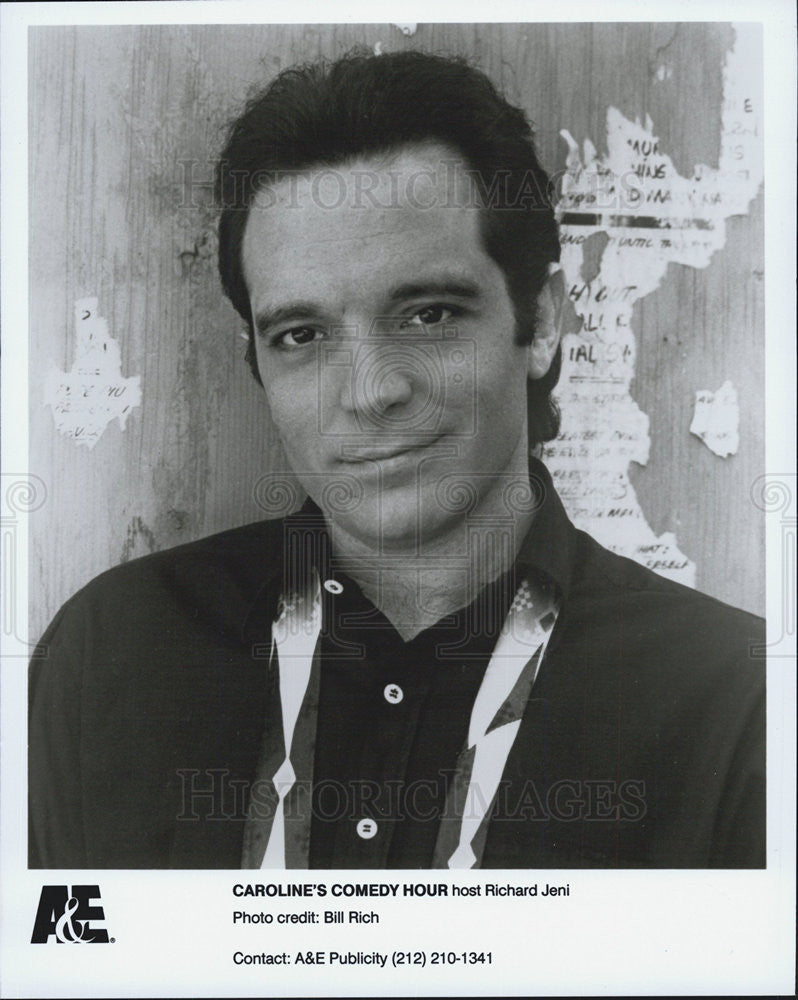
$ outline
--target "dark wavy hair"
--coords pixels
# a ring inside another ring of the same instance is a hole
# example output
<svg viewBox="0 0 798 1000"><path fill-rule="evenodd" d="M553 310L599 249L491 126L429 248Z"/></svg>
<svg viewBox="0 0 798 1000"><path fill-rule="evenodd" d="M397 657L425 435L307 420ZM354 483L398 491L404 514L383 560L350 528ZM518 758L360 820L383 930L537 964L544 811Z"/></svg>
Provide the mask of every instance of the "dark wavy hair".
<svg viewBox="0 0 798 1000"><path fill-rule="evenodd" d="M216 169L216 196L220 208L218 265L224 291L249 328L247 360L259 383L249 298L243 274L241 250L249 209L256 193L287 173L317 166L329 167L357 158L390 153L407 146L436 140L462 156L481 200L481 227L485 250L503 270L515 312L517 342L527 344L534 338L537 319L536 300L548 277L549 264L559 260L560 249L548 178L535 153L532 129L523 112L506 101L483 73L461 59L409 51L379 55L352 53L333 62L322 61L283 70L262 93L250 100L230 129ZM555 438L559 429L559 411L550 396L560 373L561 355L559 348L547 376L527 382L530 445Z"/></svg>

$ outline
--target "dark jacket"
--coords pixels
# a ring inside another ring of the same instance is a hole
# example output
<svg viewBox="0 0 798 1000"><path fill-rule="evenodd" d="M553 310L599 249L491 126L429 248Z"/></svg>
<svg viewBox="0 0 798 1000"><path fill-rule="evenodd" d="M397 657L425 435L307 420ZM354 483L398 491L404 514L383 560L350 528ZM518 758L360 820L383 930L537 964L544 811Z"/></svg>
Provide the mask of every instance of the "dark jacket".
<svg viewBox="0 0 798 1000"><path fill-rule="evenodd" d="M488 832L482 867L516 868L763 867L765 862L763 621L670 581L606 550L570 524L547 476L547 498L522 549L524 559L554 581L562 594L562 610L508 761ZM259 522L125 564L98 577L66 603L44 635L30 673L30 866L50 868L237 868L240 864L247 788L254 776L265 716L267 658L283 572L284 521Z"/></svg>

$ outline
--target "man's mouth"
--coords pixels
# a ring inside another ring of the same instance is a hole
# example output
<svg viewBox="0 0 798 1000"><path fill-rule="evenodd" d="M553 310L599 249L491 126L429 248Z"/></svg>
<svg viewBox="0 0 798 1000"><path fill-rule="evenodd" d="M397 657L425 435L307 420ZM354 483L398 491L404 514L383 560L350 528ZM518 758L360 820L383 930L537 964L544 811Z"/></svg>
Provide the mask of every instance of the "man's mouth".
<svg viewBox="0 0 798 1000"><path fill-rule="evenodd" d="M340 462L351 463L386 462L424 449L439 440L440 435L435 437L419 440L382 444L371 446L344 445L341 450Z"/></svg>

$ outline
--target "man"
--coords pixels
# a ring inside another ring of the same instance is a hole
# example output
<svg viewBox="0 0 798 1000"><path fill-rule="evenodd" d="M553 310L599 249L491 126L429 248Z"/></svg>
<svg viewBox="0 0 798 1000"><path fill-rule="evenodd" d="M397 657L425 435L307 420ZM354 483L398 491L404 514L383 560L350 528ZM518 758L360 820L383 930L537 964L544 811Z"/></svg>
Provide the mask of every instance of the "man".
<svg viewBox="0 0 798 1000"><path fill-rule="evenodd" d="M31 865L49 867L246 867L388 868L755 867L764 865L763 671L748 651L762 639L761 623L609 553L570 525L544 466L529 451L558 432L551 394L559 369L556 226L527 122L479 72L458 61L407 53L354 57L282 73L234 124L218 168L220 271L225 291L249 327L249 356L291 466L310 499L296 516L242 528L112 569L68 602L43 638L49 657L34 669L31 691Z"/></svg>

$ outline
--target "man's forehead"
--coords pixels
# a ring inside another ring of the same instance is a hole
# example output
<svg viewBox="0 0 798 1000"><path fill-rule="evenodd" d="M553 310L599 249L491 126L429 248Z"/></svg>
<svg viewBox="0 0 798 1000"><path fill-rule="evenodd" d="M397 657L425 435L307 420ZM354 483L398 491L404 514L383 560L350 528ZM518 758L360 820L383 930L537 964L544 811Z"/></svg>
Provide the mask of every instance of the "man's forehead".
<svg viewBox="0 0 798 1000"><path fill-rule="evenodd" d="M394 210L400 208L427 212L437 207L478 209L481 203L467 163L461 154L452 148L433 140L405 145L388 151L354 157L333 165L320 163L298 171L283 172L259 190L252 204L253 211L283 208L320 212L350 210L361 213L367 210Z"/></svg>
<svg viewBox="0 0 798 1000"><path fill-rule="evenodd" d="M479 223L480 206L468 187L473 183L465 172L463 161L442 145L425 145L374 157L354 159L334 168L322 166L279 181L261 191L249 214L243 247L244 274L252 294L259 298L267 286L329 284L382 286L420 279L430 268L444 263L451 268L478 273L485 268L485 256Z"/></svg>

